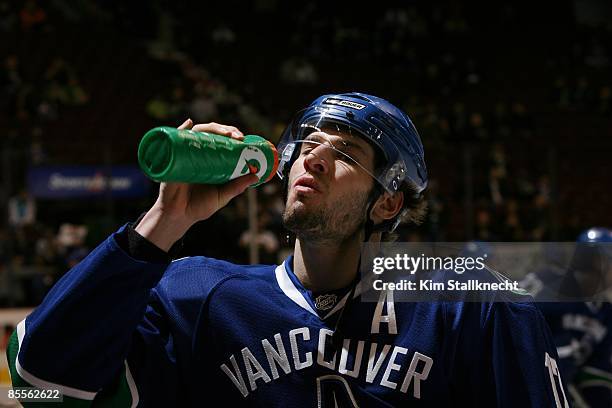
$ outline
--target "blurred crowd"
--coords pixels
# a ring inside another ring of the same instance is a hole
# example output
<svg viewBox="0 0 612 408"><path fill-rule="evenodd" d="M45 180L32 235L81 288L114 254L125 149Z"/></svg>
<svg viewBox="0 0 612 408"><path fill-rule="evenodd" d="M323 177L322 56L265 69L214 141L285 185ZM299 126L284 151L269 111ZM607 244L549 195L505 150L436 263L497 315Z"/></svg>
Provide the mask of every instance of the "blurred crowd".
<svg viewBox="0 0 612 408"><path fill-rule="evenodd" d="M70 266L76 264L94 244L84 213L92 211L85 201L80 209L49 220L40 209L56 206L54 201L39 202L29 195L24 177L29 166L71 161L48 140L59 140L63 124L103 105L87 64L75 55L49 51L43 57L31 56L22 48L68 28L99 24L100 35L119 32L126 43L135 44L140 56L130 55L130 61L146 60L147 84L124 97L143 102L130 107L130 125L142 131L153 125L181 123L188 116L196 122L215 121L237 125L246 132L260 133L276 142L294 110L324 91L346 91L363 82L362 90L385 96L409 112L423 137L431 178L428 194L429 214L422 228L406 227L399 230L401 240L476 240L504 241L572 240L583 227L580 217L557 217L554 211L562 211L563 184L556 180L547 158L555 153L541 148L554 137L538 118L564 119L569 114L587 114L609 119L610 108L611 27L574 24L576 33L565 46L540 55L536 45L523 51L537 62L525 68L504 50L518 48L517 41L529 42L532 31L519 32L518 22L527 15L536 31L538 14L510 1L499 6L484 21L474 18L469 5L454 1L428 5L391 5L374 9L353 7L351 13L344 13L345 2L294 4L271 0L210 5L206 11L157 0L146 5L127 2L0 1L0 35L17 39L13 45L4 44L0 77L0 123L3 157L11 162L11 175L3 174L4 186L11 187L0 195L7 222L0 223L0 306L36 304L48 289ZM258 189L258 233L249 232L247 196L238 198L215 217L195 226L183 241L183 254L202 254L247 263L250 243L257 242L262 263L276 263L291 249L291 238L282 227L282 188L277 181ZM113 73L116 81L135 82L139 79L121 71ZM105 57L111 62L99 70L114 69L113 50ZM533 71L536 79L514 72L520 68ZM132 157L116 151L117 160L127 162ZM498 69L509 61L517 63L503 73ZM218 17L202 22L202 11ZM114 227L130 220L114 219ZM241 7L241 13L232 14L234 7ZM117 101L117 111L127 109ZM494 41L484 34L494 32Z"/></svg>
<svg viewBox="0 0 612 408"><path fill-rule="evenodd" d="M609 75L601 74L608 71L612 65L612 60L609 28L604 26L590 29L579 28L576 39L571 46L569 55L563 56L554 60L550 63L557 70L552 87L552 100L561 112L593 112L603 115L609 115L612 111L612 86Z"/></svg>
<svg viewBox="0 0 612 408"><path fill-rule="evenodd" d="M82 260L90 250L86 247L87 226L61 223L57 231L45 223L37 220L37 209L36 202L24 189L9 200L9 211L8 224L0 229L0 306L31 305L41 301L48 290L63 273Z"/></svg>

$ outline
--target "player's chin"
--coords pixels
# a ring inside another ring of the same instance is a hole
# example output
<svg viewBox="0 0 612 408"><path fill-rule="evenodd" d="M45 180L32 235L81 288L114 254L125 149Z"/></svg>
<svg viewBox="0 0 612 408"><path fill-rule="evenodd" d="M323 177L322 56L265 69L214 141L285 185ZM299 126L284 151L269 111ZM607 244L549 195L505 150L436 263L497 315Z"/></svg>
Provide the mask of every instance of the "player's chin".
<svg viewBox="0 0 612 408"><path fill-rule="evenodd" d="M317 232L321 229L322 225L320 212L308 207L307 205L298 201L290 206L286 207L285 211L283 214L283 223L286 228L296 234L300 235L307 234L308 236L312 236L312 234Z"/></svg>
<svg viewBox="0 0 612 408"><path fill-rule="evenodd" d="M321 210L322 203L313 201L315 200L304 199L297 195L293 197L290 195L286 203L285 209L284 213L291 216L299 219L306 218L314 214L319 214Z"/></svg>
<svg viewBox="0 0 612 408"><path fill-rule="evenodd" d="M293 191L290 191L287 197L286 204L285 202L285 207L288 209L296 205L304 205L308 200L301 197Z"/></svg>
<svg viewBox="0 0 612 408"><path fill-rule="evenodd" d="M297 198L291 199L290 197L287 201L285 208L285 212L291 214L296 213L300 214L309 212L309 210L312 206L296 197Z"/></svg>

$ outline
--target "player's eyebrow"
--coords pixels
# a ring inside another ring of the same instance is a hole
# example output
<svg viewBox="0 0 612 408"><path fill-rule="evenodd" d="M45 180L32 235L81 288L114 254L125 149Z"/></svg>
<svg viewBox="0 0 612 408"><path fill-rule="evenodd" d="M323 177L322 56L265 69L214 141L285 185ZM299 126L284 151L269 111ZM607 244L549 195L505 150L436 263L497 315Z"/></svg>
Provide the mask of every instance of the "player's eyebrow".
<svg viewBox="0 0 612 408"><path fill-rule="evenodd" d="M351 149L352 149L356 150L360 152L365 156L367 155L366 152L366 151L362 145L358 143L353 142L349 140L343 139L341 143L342 143Z"/></svg>
<svg viewBox="0 0 612 408"><path fill-rule="evenodd" d="M342 147L347 147L351 150L361 153L365 158L367 155L365 148L360 144L352 141L346 138L346 137L330 134L330 136L337 137L341 140L337 141L332 141L332 143L336 148L341 147L338 145L342 145ZM322 143L328 141L327 139L317 132L314 132L306 137L306 140L310 140Z"/></svg>

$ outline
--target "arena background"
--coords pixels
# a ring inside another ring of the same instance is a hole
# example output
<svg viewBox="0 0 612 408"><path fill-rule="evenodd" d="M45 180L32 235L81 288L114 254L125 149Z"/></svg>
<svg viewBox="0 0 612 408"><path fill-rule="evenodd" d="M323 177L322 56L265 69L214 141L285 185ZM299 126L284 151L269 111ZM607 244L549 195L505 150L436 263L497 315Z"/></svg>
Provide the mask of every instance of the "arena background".
<svg viewBox="0 0 612 408"><path fill-rule="evenodd" d="M422 135L430 177L428 218L422 227L400 229L400 240L573 241L581 229L592 226L612 226L610 187L612 140L612 7L608 1L396 2L293 2L276 0L203 2L137 1L28 1L0 0L0 158L0 210L7 215L0 220L0 323L0 350L17 320L41 301L47 290L105 236L149 207L156 196L156 185L143 178L135 166L138 141L147 130L158 125L176 126L189 116L196 122L218 121L276 141L294 112L323 92L360 91L380 95L408 111ZM240 197L212 218L192 228L185 240L183 255L203 254L239 262L276 263L290 248L280 221L283 204L278 182L272 182ZM8 382L4 359L0 361L0 382Z"/></svg>

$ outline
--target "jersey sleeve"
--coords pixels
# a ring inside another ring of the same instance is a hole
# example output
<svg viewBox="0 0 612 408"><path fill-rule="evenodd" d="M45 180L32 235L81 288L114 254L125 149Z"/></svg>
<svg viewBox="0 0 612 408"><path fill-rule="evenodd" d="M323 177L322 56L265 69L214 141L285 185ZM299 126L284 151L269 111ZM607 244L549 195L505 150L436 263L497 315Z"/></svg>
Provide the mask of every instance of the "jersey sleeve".
<svg viewBox="0 0 612 408"><path fill-rule="evenodd" d="M455 323L461 325L461 338L454 376L459 377L454 380L455 386L464 401L473 407L547 407L568 408L568 404L563 381L556 362L557 354L548 328L542 315L533 304L513 302L478 303L467 304L466 309L472 309L472 313L464 314L464 319L455 316Z"/></svg>
<svg viewBox="0 0 612 408"><path fill-rule="evenodd" d="M492 327L492 368L496 386L498 400L513 401L509 406L558 407L568 407L564 383L557 365L558 358L551 334L543 316L533 303L494 303Z"/></svg>
<svg viewBox="0 0 612 408"><path fill-rule="evenodd" d="M60 389L66 406L133 406L139 399L133 371L138 371L143 383L151 380L142 377L143 370L154 369L159 381L163 381L166 393L173 384L169 379L177 377L172 372L175 366L172 343L167 317L154 289L169 265L144 262L132 258L118 245L115 233L89 254L86 258L67 273L50 291L40 306L19 324L11 339L7 353L13 387L33 386L40 388Z"/></svg>

